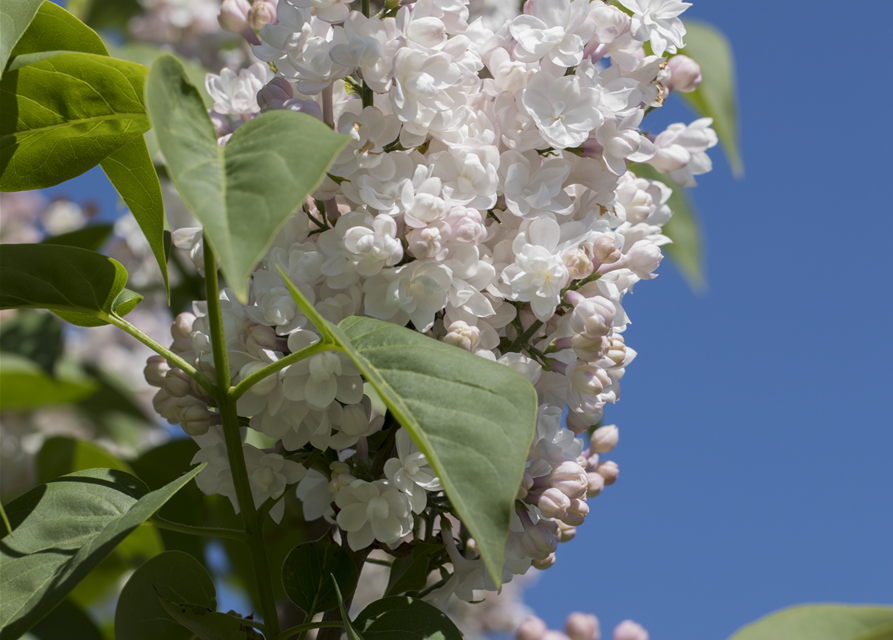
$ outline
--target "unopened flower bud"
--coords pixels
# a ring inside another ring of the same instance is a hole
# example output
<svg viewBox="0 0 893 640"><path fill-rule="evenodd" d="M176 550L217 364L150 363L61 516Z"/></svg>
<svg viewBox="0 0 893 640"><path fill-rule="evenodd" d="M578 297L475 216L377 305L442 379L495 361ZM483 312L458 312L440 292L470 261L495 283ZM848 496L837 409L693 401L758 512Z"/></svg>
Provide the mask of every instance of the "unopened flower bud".
<svg viewBox="0 0 893 640"><path fill-rule="evenodd" d="M571 319L571 325L575 333L583 335L587 338L593 339L605 336L611 331L616 310L614 303L604 297L599 296L592 298L587 298L575 306Z"/></svg>
<svg viewBox="0 0 893 640"><path fill-rule="evenodd" d="M234 33L239 33L245 29L248 25L247 20L251 5L247 0L224 0L218 15L218 22L224 30Z"/></svg>
<svg viewBox="0 0 893 640"><path fill-rule="evenodd" d="M632 350L625 345L624 339L621 334L616 334L611 337L611 341L607 351L606 356L615 363L616 366L623 366L632 360L629 353ZM632 356L636 355L633 351Z"/></svg>
<svg viewBox="0 0 893 640"><path fill-rule="evenodd" d="M605 480L603 476L595 472L591 472L587 474L587 490L586 494L588 498L593 498L599 495L605 487Z"/></svg>
<svg viewBox="0 0 893 640"><path fill-rule="evenodd" d="M613 238L607 235L602 235L593 242L592 248L593 258L601 264L612 264L621 259L622 255Z"/></svg>
<svg viewBox="0 0 893 640"><path fill-rule="evenodd" d="M481 332L479 328L475 326L469 326L465 321L457 321L452 323L448 329L449 333L444 338L444 342L463 349L467 351L473 351L480 343Z"/></svg>
<svg viewBox="0 0 893 640"><path fill-rule="evenodd" d="M530 558L543 560L557 549L557 539L555 535L557 528L553 525L551 528L546 521L541 521L534 526L528 526L525 531L522 537L521 544L524 551Z"/></svg>
<svg viewBox="0 0 893 640"><path fill-rule="evenodd" d="M586 517L589 513L589 508L587 503L581 499L576 499L570 501L566 514L561 520L566 524L575 527L582 525Z"/></svg>
<svg viewBox="0 0 893 640"><path fill-rule="evenodd" d="M166 390L162 388L155 395L152 401L153 407L157 413L171 424L177 424L176 413L177 408L176 403L177 399L170 395Z"/></svg>
<svg viewBox="0 0 893 640"><path fill-rule="evenodd" d="M349 474L340 474L340 475L333 477L328 486L328 490L333 496L345 487L349 486L356 478Z"/></svg>
<svg viewBox="0 0 893 640"><path fill-rule="evenodd" d="M529 491L533 485L534 482L533 479L528 472L525 471L523 475L521 484L518 490L518 495L517 493L516 499L523 500L527 497Z"/></svg>
<svg viewBox="0 0 893 640"><path fill-rule="evenodd" d="M567 425L570 430L577 434L581 434L588 431L594 425L599 423L602 417L603 410L599 408L591 412L585 412L581 413L575 412L569 412L567 418Z"/></svg>
<svg viewBox="0 0 893 640"><path fill-rule="evenodd" d="M605 485L609 486L615 483L619 476L619 468L616 462L612 461L607 461L599 464L595 471L605 479Z"/></svg>
<svg viewBox="0 0 893 640"><path fill-rule="evenodd" d="M242 341L249 353L253 355L258 356L260 352L264 350L283 351L287 346L285 338L277 336L274 329L270 326L253 323L249 323L246 327Z"/></svg>
<svg viewBox="0 0 893 640"><path fill-rule="evenodd" d="M523 620L515 632L515 640L541 640L543 636L547 631L547 627L543 620L535 616L531 616Z"/></svg>
<svg viewBox="0 0 893 640"><path fill-rule="evenodd" d="M557 466L552 472L550 476L550 482L553 487L559 490L571 499L582 498L586 493L588 485L586 472L578 463L571 461L564 461Z"/></svg>
<svg viewBox="0 0 893 640"><path fill-rule="evenodd" d="M570 614L566 620L565 627L565 632L571 640L599 640L600 636L600 626L597 618L593 615L576 612Z"/></svg>
<svg viewBox="0 0 893 640"><path fill-rule="evenodd" d="M539 570L546 570L554 566L556 559L555 553L553 552L541 560L539 559L534 559L531 563L533 567ZM543 636L543 640L565 640L561 635L555 636L556 632L549 631Z"/></svg>
<svg viewBox="0 0 893 640"><path fill-rule="evenodd" d="M275 3L269 0L255 0L247 15L247 20L248 24L252 29L259 30L269 24L274 24L277 20L277 13Z"/></svg>
<svg viewBox="0 0 893 640"><path fill-rule="evenodd" d="M171 396L181 398L191 394L192 390L192 379L183 371L177 368L169 370L165 376L163 387Z"/></svg>
<svg viewBox="0 0 893 640"><path fill-rule="evenodd" d="M582 246L567 252L561 257L568 271L571 280L575 280L584 279L593 273L594 266L591 258Z"/></svg>
<svg viewBox="0 0 893 640"><path fill-rule="evenodd" d="M571 506L571 501L566 495L556 488L549 488L543 492L536 503L545 518L563 519L567 514L567 509Z"/></svg>
<svg viewBox="0 0 893 640"><path fill-rule="evenodd" d="M319 103L311 99L303 100L295 98L286 101L282 107L284 109L307 114L321 121L324 120L322 109Z"/></svg>
<svg viewBox="0 0 893 640"><path fill-rule="evenodd" d="M170 366L164 356L151 356L147 359L147 363L144 369L144 376L148 384L152 386L162 388L164 384L165 375L171 370Z"/></svg>
<svg viewBox="0 0 893 640"><path fill-rule="evenodd" d="M174 340L181 339L189 339L190 336L193 330L193 325L196 319L195 315L189 312L184 312L177 315L171 326L171 335Z"/></svg>
<svg viewBox="0 0 893 640"><path fill-rule="evenodd" d="M687 56L679 54L672 57L668 62L668 68L671 74L670 80L665 86L669 92L677 91L686 92L691 92L696 90L700 86L702 79L701 69L697 62Z"/></svg>
<svg viewBox="0 0 893 640"><path fill-rule="evenodd" d="M329 467L334 478L340 475L346 475L350 474L350 469L349 465L344 462L340 461L330 463Z"/></svg>
<svg viewBox="0 0 893 640"><path fill-rule="evenodd" d="M282 109L285 102L293 98L294 94L291 84L283 77L277 76L258 91L257 96L257 102L262 111L274 109Z"/></svg>
<svg viewBox="0 0 893 640"><path fill-rule="evenodd" d="M575 538L577 532L576 527L570 526L561 521L558 521L559 530L558 531L557 538L559 543L565 543L570 541Z"/></svg>
<svg viewBox="0 0 893 640"><path fill-rule="evenodd" d="M594 471L599 463L599 454L592 454L586 458L586 464L582 464L587 471Z"/></svg>
<svg viewBox="0 0 893 640"><path fill-rule="evenodd" d="M621 266L629 269L634 272L637 276L643 280L648 280L656 278L658 276L652 272L657 269L663 258L660 248L652 242L647 240L639 240L633 244L629 251L616 266Z"/></svg>
<svg viewBox="0 0 893 640"><path fill-rule="evenodd" d="M593 433L590 440L590 448L592 452L599 453L608 453L616 447L619 437L619 431L616 425L607 425L597 428Z"/></svg>
<svg viewBox="0 0 893 640"><path fill-rule="evenodd" d="M630 620L625 620L614 629L613 640L649 640L649 634L642 626Z"/></svg>
<svg viewBox="0 0 893 640"><path fill-rule="evenodd" d="M179 400L187 402L181 404L178 413L181 426L185 433L191 436L197 436L204 435L209 430L211 423L211 414L204 402L193 397L188 396Z"/></svg>

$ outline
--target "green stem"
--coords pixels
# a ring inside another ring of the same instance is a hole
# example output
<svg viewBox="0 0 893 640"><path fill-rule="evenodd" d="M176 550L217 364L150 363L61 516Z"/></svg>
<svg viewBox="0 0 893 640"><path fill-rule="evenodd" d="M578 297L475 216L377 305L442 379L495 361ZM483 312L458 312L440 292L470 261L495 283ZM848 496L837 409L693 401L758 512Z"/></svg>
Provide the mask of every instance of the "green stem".
<svg viewBox="0 0 893 640"><path fill-rule="evenodd" d="M205 390L213 395L217 392L212 381L205 375L197 370L183 358L163 346L124 319L111 314L108 318L110 323L126 332L151 349L168 360L171 364L176 366L184 371L188 375L198 382Z"/></svg>
<svg viewBox="0 0 893 640"><path fill-rule="evenodd" d="M145 523L157 528L192 535L201 536L230 538L244 542L248 542L248 537L245 531L234 529L193 526L169 521L158 516L156 516Z"/></svg>
<svg viewBox="0 0 893 640"><path fill-rule="evenodd" d="M325 351L332 350L338 350L337 346L324 341L320 341L288 356L268 365L247 377L241 381L235 386L228 389L227 394L230 399L234 401L241 397L250 388L265 378L286 367L299 361Z"/></svg>
<svg viewBox="0 0 893 640"><path fill-rule="evenodd" d="M509 351L514 352L519 352L522 347L526 345L535 333L542 327L543 323L542 321L537 320L529 326L530 327L516 338L509 348Z"/></svg>
<svg viewBox="0 0 893 640"><path fill-rule="evenodd" d="M373 91L363 79L360 95L361 95L363 109L374 105L374 95ZM361 12L366 18L370 18L370 0L361 0Z"/></svg>
<svg viewBox="0 0 893 640"><path fill-rule="evenodd" d="M343 628L344 626L342 622L313 622L295 626L282 632L281 632L276 640L285 640L293 635L297 633L302 633L310 630L322 628Z"/></svg>
<svg viewBox="0 0 893 640"><path fill-rule="evenodd" d="M208 318L210 326L218 391L216 398L222 421L223 433L238 503L240 508L246 535L246 542L251 554L264 622L269 637L278 637L280 629L269 562L263 537L263 525L255 508L244 456L235 398L230 397L230 376L219 293L216 258L209 242L204 238L204 260L208 309Z"/></svg>

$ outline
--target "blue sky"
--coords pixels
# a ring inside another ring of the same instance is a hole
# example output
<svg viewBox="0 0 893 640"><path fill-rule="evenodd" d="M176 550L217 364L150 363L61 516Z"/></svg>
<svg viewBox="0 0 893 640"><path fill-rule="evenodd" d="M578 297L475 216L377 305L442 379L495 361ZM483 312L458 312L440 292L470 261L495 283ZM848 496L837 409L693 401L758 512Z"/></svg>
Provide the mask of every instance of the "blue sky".
<svg viewBox="0 0 893 640"><path fill-rule="evenodd" d="M716 168L693 193L706 231L709 290L695 296L666 260L656 281L640 283L625 305L633 320L626 339L640 354L623 381L623 398L605 417L620 426L621 444L612 455L621 467L621 480L591 503L592 513L575 540L559 549L559 561L528 594L528 603L556 629L573 609L597 614L607 633L621 619L632 618L647 626L653 640L724 640L738 627L773 610L796 603L823 601L893 603L893 337L893 286L889 282L893 211L889 193L893 165L887 111L893 95L886 62L893 5L879 2L809 3L729 2L701 0L686 15L710 21L728 33L737 53L745 180L734 180L718 149L712 152ZM99 172L50 190L98 200L105 212L114 212L116 199ZM644 122L649 130L694 118L675 101Z"/></svg>

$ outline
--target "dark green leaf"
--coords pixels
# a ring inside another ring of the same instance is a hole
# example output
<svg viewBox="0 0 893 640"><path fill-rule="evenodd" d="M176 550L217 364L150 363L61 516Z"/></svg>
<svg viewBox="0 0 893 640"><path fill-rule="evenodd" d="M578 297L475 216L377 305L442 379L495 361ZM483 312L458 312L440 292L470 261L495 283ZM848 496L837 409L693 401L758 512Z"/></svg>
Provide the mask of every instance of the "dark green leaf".
<svg viewBox="0 0 893 640"><path fill-rule="evenodd" d="M705 272L704 241L701 225L695 206L688 194L688 190L673 183L666 174L660 173L648 164L636 164L629 167L639 177L660 181L672 189L673 193L667 203L673 214L669 221L664 226L662 232L673 240L672 244L663 246L662 250L670 257L680 270L691 288L696 292L705 290L707 284Z"/></svg>
<svg viewBox="0 0 893 640"><path fill-rule="evenodd" d="M127 463L117 458L104 448L90 441L61 436L47 439L38 453L36 459L38 483L44 484L56 478L73 472L99 468L119 470L134 476L133 471Z"/></svg>
<svg viewBox="0 0 893 640"><path fill-rule="evenodd" d="M435 607L423 601L407 597L396 596L381 599L370 604L357 617L353 624L366 640L462 640L462 634L448 616Z"/></svg>
<svg viewBox="0 0 893 640"><path fill-rule="evenodd" d="M474 538L490 574L497 585L501 584L503 558L513 506L535 430L538 396L530 383L509 367L489 361L411 330L372 318L351 316L334 327L318 314L280 269L281 274L300 309L321 333L324 339L349 355L401 425L405 428L439 477L449 498Z"/></svg>
<svg viewBox="0 0 893 640"><path fill-rule="evenodd" d="M41 243L46 244L63 245L77 247L91 251L98 251L112 233L114 228L112 224L99 224L89 226L70 232L45 238Z"/></svg>
<svg viewBox="0 0 893 640"><path fill-rule="evenodd" d="M14 640L45 616L105 557L123 540L206 466L199 465L162 489L148 493L144 484L136 478L118 470L95 469L73 473L36 487L5 507L14 532L0 538L0 589L4 593L0 605L0 640Z"/></svg>
<svg viewBox="0 0 893 640"><path fill-rule="evenodd" d="M132 640L190 640L194 637L192 632L173 619L165 610L156 594L161 594L170 600L189 602L213 611L217 607L215 587L211 577L203 566L189 554L179 551L169 551L154 557L141 566L129 579L119 597L115 612L115 633L117 638Z"/></svg>
<svg viewBox="0 0 893 640"><path fill-rule="evenodd" d="M119 262L100 254L75 247L46 244L4 245L0 251L0 308L36 308L51 309L70 322L84 326L107 325L110 315L125 313L133 308L134 298L127 296L119 301L127 280L127 272Z"/></svg>
<svg viewBox="0 0 893 640"><path fill-rule="evenodd" d="M427 543L420 543L414 547L410 556L395 559L392 565L384 596L391 596L398 595L409 591L418 591L425 588L430 570L430 564L433 557L443 549L443 546Z"/></svg>
<svg viewBox="0 0 893 640"><path fill-rule="evenodd" d="M146 69L140 65L99 55L80 53L63 53L6 73L0 83L0 110L4 115L0 122L0 191L17 191L49 187L80 175L135 138L141 136L149 127L142 100Z"/></svg>
<svg viewBox="0 0 893 640"><path fill-rule="evenodd" d="M230 614L217 612L200 605L175 603L158 593L158 601L165 612L185 628L203 640L263 640L261 634L239 617Z"/></svg>
<svg viewBox="0 0 893 640"><path fill-rule="evenodd" d="M101 161L101 167L132 213L147 240L161 271L169 297L169 283L164 245L164 232L165 214L160 183L143 137L137 137Z"/></svg>
<svg viewBox="0 0 893 640"><path fill-rule="evenodd" d="M364 640L355 629L351 622L344 604L339 585L334 575L332 575L331 579L334 585L335 592L339 610L344 627L344 632L347 637L347 640Z"/></svg>
<svg viewBox="0 0 893 640"><path fill-rule="evenodd" d="M743 175L743 165L740 154L737 103L736 74L732 47L725 35L715 27L709 24L694 20L686 20L685 24L687 32L685 38L686 46L680 52L696 61L701 68L702 83L695 92L678 94L692 109L702 116L713 118L713 127L721 142L733 172L737 176Z"/></svg>
<svg viewBox="0 0 893 640"><path fill-rule="evenodd" d="M190 82L181 64L173 56L165 55L153 62L147 85L147 106L168 173L184 201L202 225L207 238L219 258L227 283L240 299L246 299L248 279L278 230L323 178L326 170L348 140L311 116L288 111L273 111L261 114L240 127L223 148L218 145L214 130L198 91Z"/></svg>
<svg viewBox="0 0 893 640"><path fill-rule="evenodd" d="M25 636L25 640L103 640L102 634L91 618L80 608L66 598L49 615L42 620Z"/></svg>
<svg viewBox="0 0 893 640"><path fill-rule="evenodd" d="M18 56L43 52L60 51L76 52L107 56L108 52L100 37L91 29L66 10L52 2L44 2L27 29L13 50L10 57L14 58Z"/></svg>
<svg viewBox="0 0 893 640"><path fill-rule="evenodd" d="M893 640L893 607L840 605L836 604L823 604L792 607L769 615L741 629L730 638L730 640Z"/></svg>
<svg viewBox="0 0 893 640"><path fill-rule="evenodd" d="M56 363L62 353L63 343L61 325L56 317L48 313L32 311L21 311L12 317L4 320L0 327L0 351L7 353L15 353L33 361L49 376L53 375Z"/></svg>
<svg viewBox="0 0 893 640"><path fill-rule="evenodd" d="M97 389L97 384L90 378L62 376L58 378L51 377L34 362L15 354L6 353L0 359L0 408L5 411L13 411L32 410L38 407L76 402L94 393Z"/></svg>
<svg viewBox="0 0 893 640"><path fill-rule="evenodd" d="M330 576L334 576L348 598L353 594L358 582L358 574L356 566L348 554L338 545L327 536L317 541L298 545L287 555L282 568L282 579L286 594L289 599L309 615L334 609L338 606L338 599Z"/></svg>
<svg viewBox="0 0 893 640"><path fill-rule="evenodd" d="M0 3L0 78L14 48L27 29L40 7L43 0L16 0L12 1L8 0Z"/></svg>

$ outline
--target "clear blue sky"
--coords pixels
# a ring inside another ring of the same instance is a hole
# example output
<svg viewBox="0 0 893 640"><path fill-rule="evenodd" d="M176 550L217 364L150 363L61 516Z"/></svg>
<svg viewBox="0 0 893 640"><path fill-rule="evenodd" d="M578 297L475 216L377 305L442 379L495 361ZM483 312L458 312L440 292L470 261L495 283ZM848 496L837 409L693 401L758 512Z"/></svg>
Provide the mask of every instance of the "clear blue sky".
<svg viewBox="0 0 893 640"><path fill-rule="evenodd" d="M893 603L893 337L893 289L890 265L893 225L891 137L887 115L893 94L888 58L893 5L886 2L737 2L701 0L687 14L719 25L730 36L737 53L746 179L734 181L718 149L713 152L715 171L693 192L707 233L709 291L696 297L666 261L656 282L642 282L625 304L633 320L626 339L640 354L623 381L623 400L605 416L621 428L621 444L612 456L621 466L621 480L591 503L592 514L575 541L561 547L558 562L529 593L528 602L556 629L572 609L598 614L607 637L616 622L631 617L647 627L653 640L723 640L740 626L778 608L796 603L825 601ZM114 211L115 196L96 172L51 191L97 198L106 213ZM652 116L648 128L693 119L677 102Z"/></svg>

